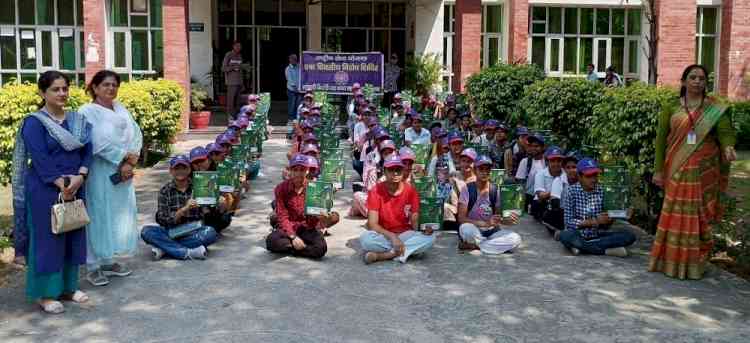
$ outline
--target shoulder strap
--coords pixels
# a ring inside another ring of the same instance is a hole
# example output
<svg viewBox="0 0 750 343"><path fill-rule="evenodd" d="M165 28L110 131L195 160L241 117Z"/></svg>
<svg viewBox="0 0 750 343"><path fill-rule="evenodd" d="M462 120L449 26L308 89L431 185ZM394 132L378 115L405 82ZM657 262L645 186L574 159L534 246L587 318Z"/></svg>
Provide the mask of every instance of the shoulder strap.
<svg viewBox="0 0 750 343"><path fill-rule="evenodd" d="M478 197L476 184L475 182L471 182L466 185L469 197L469 203L468 201L467 211L470 212L473 208L476 202Z"/></svg>
<svg viewBox="0 0 750 343"><path fill-rule="evenodd" d="M533 163L533 157L529 155L527 155L526 159L527 163L526 168L526 178L528 179L530 175L531 171L531 167Z"/></svg>
<svg viewBox="0 0 750 343"><path fill-rule="evenodd" d="M498 190L496 185L494 184L490 184L490 192L489 197L491 205L493 212L494 212L497 207L496 205L497 203L497 194Z"/></svg>

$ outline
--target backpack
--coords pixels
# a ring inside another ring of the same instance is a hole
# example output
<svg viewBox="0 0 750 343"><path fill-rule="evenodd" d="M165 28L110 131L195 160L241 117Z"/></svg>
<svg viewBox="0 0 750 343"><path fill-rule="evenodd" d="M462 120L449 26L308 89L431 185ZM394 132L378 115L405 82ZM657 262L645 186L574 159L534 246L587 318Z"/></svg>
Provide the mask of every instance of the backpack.
<svg viewBox="0 0 750 343"><path fill-rule="evenodd" d="M469 196L469 200L467 210L471 212L478 198L478 190L475 182L471 182L466 185ZM494 212L494 209L496 209L497 199L497 189L496 185L490 183L490 190L489 199Z"/></svg>

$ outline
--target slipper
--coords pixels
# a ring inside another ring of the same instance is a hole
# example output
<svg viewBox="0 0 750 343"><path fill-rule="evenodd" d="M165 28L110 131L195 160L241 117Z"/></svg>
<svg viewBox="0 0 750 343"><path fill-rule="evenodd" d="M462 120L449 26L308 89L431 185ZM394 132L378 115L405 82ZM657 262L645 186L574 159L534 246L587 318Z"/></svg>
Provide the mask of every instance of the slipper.
<svg viewBox="0 0 750 343"><path fill-rule="evenodd" d="M85 303L89 301L89 296L85 293L79 290L78 290L71 294L65 294L59 298L65 301L72 301L76 303Z"/></svg>
<svg viewBox="0 0 750 343"><path fill-rule="evenodd" d="M62 303L58 301L48 301L45 303L40 302L38 303L42 308L42 309L45 313L52 314L60 314L64 312L65 311L64 307Z"/></svg>

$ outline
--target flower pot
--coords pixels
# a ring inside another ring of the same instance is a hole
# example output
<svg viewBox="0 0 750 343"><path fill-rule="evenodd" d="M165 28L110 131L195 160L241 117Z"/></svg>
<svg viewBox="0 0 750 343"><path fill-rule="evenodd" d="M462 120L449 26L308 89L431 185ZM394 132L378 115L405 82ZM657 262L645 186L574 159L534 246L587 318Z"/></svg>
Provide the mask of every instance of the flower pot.
<svg viewBox="0 0 750 343"><path fill-rule="evenodd" d="M191 112L190 117L190 129L204 129L208 127L210 122L211 112L207 111L203 111L199 112Z"/></svg>

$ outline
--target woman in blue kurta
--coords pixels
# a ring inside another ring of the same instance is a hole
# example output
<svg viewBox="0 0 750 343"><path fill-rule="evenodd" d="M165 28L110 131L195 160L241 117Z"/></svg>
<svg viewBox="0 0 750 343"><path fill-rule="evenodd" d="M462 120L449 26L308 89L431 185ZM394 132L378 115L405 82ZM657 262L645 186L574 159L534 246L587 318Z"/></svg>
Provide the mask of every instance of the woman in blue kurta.
<svg viewBox="0 0 750 343"><path fill-rule="evenodd" d="M38 87L45 104L40 110L27 116L23 121L17 135L14 153L14 165L13 186L17 252L27 257L27 279L26 292L30 301L36 301L47 313L62 313L65 307L57 300L70 300L80 303L88 300L88 296L78 289L78 266L86 261L86 242L85 231L81 229L61 234L53 234L51 230L51 208L57 201L60 194L67 200L84 197L83 185L92 159L92 146L89 139L91 128L84 117L74 112L65 112L63 108L67 102L69 81L67 77L56 71L47 71L40 76Z"/></svg>
<svg viewBox="0 0 750 343"><path fill-rule="evenodd" d="M116 101L120 80L119 76L112 71L102 70L95 74L87 89L94 102L83 106L79 110L92 126L92 136L93 158L89 177L86 184L91 223L87 227L87 271L86 278L93 286L103 286L109 283L108 276L127 276L132 272L124 265L113 260L114 256L131 255L136 251L138 236L136 198L132 179L134 167L137 163L142 145L142 132L132 116L122 104ZM116 184L109 178L114 175L121 179Z"/></svg>

